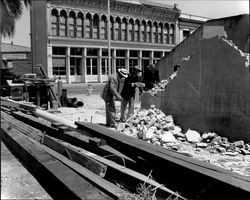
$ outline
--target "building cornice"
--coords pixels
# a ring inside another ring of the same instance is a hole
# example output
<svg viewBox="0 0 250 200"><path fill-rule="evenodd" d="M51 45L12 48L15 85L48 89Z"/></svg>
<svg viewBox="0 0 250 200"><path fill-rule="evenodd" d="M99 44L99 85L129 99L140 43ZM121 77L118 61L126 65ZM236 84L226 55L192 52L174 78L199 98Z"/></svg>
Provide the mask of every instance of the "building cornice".
<svg viewBox="0 0 250 200"><path fill-rule="evenodd" d="M114 15L118 15L122 14L123 15L128 15L128 12L131 17L145 18L152 20L163 20L163 17L164 18L169 21L176 21L180 15L180 10L179 10L175 8L168 8L156 6L150 6L146 4L142 4L138 5L126 2L120 2L112 0L111 0L110 5L111 9L111 13ZM65 9L84 10L88 10L91 12L99 12L104 14L107 15L107 1L105 0L51 0L47 0L47 2L51 4L52 8L59 8L61 7Z"/></svg>

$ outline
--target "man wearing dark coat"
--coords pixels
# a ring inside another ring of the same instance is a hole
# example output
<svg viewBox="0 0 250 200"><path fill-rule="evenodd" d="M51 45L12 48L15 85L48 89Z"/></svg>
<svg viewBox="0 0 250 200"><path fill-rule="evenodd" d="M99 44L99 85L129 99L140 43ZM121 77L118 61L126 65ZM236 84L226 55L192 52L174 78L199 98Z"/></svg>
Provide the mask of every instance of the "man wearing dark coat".
<svg viewBox="0 0 250 200"><path fill-rule="evenodd" d="M139 82L140 77L139 75L141 72L140 68L137 65L130 70L132 71L125 80L124 83L123 89L121 93L122 98L123 98L121 102L121 112L120 121L123 122L126 120L125 117L125 111L128 105L128 107L127 119L133 114L134 110L135 92L136 87L143 87L142 83Z"/></svg>
<svg viewBox="0 0 250 200"><path fill-rule="evenodd" d="M149 66L144 67L143 82L144 84L145 82L145 86L144 90L146 91L151 89L155 86L154 85L160 82L159 76L159 72L156 68L154 64L150 64Z"/></svg>
<svg viewBox="0 0 250 200"><path fill-rule="evenodd" d="M106 126L109 127L116 127L117 124L116 123L117 119L116 114L115 100L121 101L123 99L121 95L120 96L119 91L121 91L123 86L123 81L122 79L126 78L128 75L128 71L125 69L118 69L118 73L109 75L108 80L102 91L101 96L104 101L105 101L106 115Z"/></svg>

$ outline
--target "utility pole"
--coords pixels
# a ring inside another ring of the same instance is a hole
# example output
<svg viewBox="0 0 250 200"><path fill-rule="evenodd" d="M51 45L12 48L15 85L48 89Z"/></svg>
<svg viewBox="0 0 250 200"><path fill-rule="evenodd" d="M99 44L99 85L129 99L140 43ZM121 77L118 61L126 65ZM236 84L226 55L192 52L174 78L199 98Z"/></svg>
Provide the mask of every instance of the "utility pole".
<svg viewBox="0 0 250 200"><path fill-rule="evenodd" d="M108 38L108 73L110 76L111 72L111 50L110 35L110 0L107 0L108 14L107 24L108 23L107 29L109 30L107 30Z"/></svg>

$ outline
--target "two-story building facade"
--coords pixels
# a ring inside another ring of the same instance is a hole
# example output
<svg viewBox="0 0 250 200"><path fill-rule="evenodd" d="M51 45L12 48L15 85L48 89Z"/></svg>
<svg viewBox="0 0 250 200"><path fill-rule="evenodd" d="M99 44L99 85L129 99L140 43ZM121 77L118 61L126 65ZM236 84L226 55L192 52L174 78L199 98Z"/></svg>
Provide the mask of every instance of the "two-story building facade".
<svg viewBox="0 0 250 200"><path fill-rule="evenodd" d="M112 74L119 68L124 68L128 69L136 65L142 68L152 63L156 63L169 52L180 42L179 28L179 21L180 11L176 6L157 4L138 0L134 1L114 0L110 0L110 19L108 13L108 0L48 0L44 1L33 1L31 9L31 23L32 59L33 65L38 64L43 65L49 77L60 77L63 81L68 83L75 82L102 82L106 80L110 69ZM109 68L108 45L111 50L110 55L111 67ZM110 26L109 32L108 30L108 21ZM108 40L108 34L110 34L110 40Z"/></svg>

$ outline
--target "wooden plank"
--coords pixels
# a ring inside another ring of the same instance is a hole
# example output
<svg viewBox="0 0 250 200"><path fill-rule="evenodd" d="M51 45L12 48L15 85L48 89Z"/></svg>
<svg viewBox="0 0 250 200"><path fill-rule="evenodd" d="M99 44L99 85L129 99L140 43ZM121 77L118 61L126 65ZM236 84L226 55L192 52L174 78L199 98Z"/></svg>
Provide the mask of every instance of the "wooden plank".
<svg viewBox="0 0 250 200"><path fill-rule="evenodd" d="M95 187L75 172L49 154L37 145L35 141L32 142L28 137L24 135L15 129L8 129L8 125L5 123L1 123L1 127L2 139L4 143L16 153L19 157L32 171L41 182L45 183L44 185L54 192L53 198L58 199L113 199L106 195L100 190Z"/></svg>
<svg viewBox="0 0 250 200"><path fill-rule="evenodd" d="M166 149L152 145L147 143L121 134L117 134L116 132L106 128L97 124L81 122L75 122L79 129L80 128L87 130L92 134L98 137L102 137L107 141L109 145L119 146L121 152L123 148L127 152L128 152L131 157L133 153L146 159L150 162L164 163L165 164L170 162L176 165L176 166L184 168L189 171L195 172L219 181L224 183L224 185L228 185L227 184L244 191L250 192L250 181L249 177L242 176L211 164L200 161L196 159L185 156L175 152L170 151Z"/></svg>
<svg viewBox="0 0 250 200"><path fill-rule="evenodd" d="M72 145L68 143L58 140L46 136L44 142L47 146L59 152L59 153L63 154L63 151L61 149L65 148L69 154L72 159L73 160L82 165L83 163L85 166L85 160L88 159L88 160L92 159L96 160L101 163L105 164L108 167L109 173L114 175L117 177L112 177L112 179L116 179L119 183L119 177L126 177L122 180L124 181L125 179L129 181L124 185L129 186L127 185L132 185L132 186L135 191L135 186L139 184L140 183L146 183L155 187L158 188L156 194L157 196L159 190L160 195L164 195L165 194L164 198L166 198L170 196L170 195L174 195L174 197L176 193L160 184L144 175L137 172L129 169L114 162L106 159L102 157L90 152ZM181 199L185 199L184 197L178 196ZM106 178L106 171L104 175ZM131 183L135 183L136 184L131 184Z"/></svg>
<svg viewBox="0 0 250 200"><path fill-rule="evenodd" d="M36 110L36 106L32 105L29 103L15 101L7 98L1 97L1 105L4 106L8 107L17 108L17 109L19 108L31 111L35 111Z"/></svg>
<svg viewBox="0 0 250 200"><path fill-rule="evenodd" d="M42 131L46 131L46 133L52 136L53 135L55 137L59 137L58 130L55 128L51 127L51 123L45 120L29 115L27 115L21 112L14 112L13 111L12 116L21 121L25 123Z"/></svg>
<svg viewBox="0 0 250 200"><path fill-rule="evenodd" d="M107 166L87 156L83 157L82 158L81 160L77 160L77 158L71 156L71 155L65 147L62 141L57 139L53 139L50 137L45 135L44 137L43 144L44 144L57 152L63 155L66 155L70 160L75 161L83 166L87 169L101 177L104 177L106 173L107 169Z"/></svg>
<svg viewBox="0 0 250 200"><path fill-rule="evenodd" d="M135 168L136 164L136 162L132 159L113 148L107 145L99 146L97 149L97 145L93 146L89 141L91 139L90 134L86 133L87 132L82 133L78 130L72 129L72 131L67 131L62 135L59 134L57 129L52 127L51 128L51 123L39 118L19 112L12 112L13 116L21 121L22 121L42 131L46 131L46 134L53 137L61 139L70 143L76 146L84 148L99 155L104 156L120 164L126 163L126 167L127 166L134 168ZM86 136L85 133L89 135L90 136Z"/></svg>
<svg viewBox="0 0 250 200"><path fill-rule="evenodd" d="M2 119L12 127L16 129L26 135L39 142L41 141L42 136L42 132L22 122L16 119L10 115L7 114L1 111L1 119Z"/></svg>
<svg viewBox="0 0 250 200"><path fill-rule="evenodd" d="M79 173L80 174L86 179L101 190L106 193L111 197L115 199L124 199L127 195L128 197L129 193L121 189L115 185L111 183L100 177L91 171L85 168L81 165L66 158L55 151L43 145L43 146L40 147L42 148L53 156L57 159L61 161L63 163Z"/></svg>

